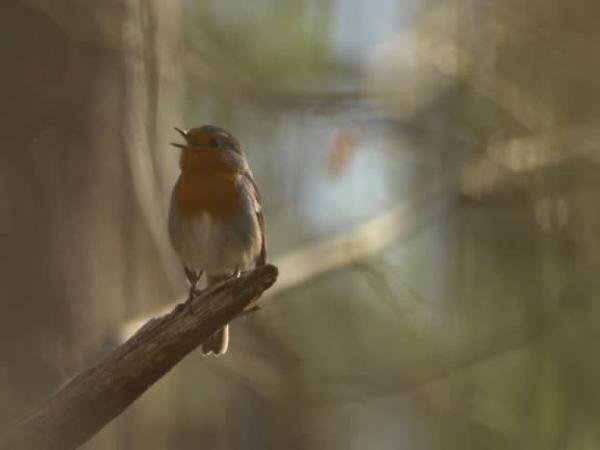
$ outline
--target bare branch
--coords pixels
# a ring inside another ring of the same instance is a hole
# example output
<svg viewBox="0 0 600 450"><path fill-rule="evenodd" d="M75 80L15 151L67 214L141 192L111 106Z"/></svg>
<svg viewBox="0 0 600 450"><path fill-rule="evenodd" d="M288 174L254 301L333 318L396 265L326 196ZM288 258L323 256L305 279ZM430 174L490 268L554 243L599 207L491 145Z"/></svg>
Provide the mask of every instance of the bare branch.
<svg viewBox="0 0 600 450"><path fill-rule="evenodd" d="M56 393L27 417L13 426L0 439L0 449L15 450L73 449L82 444L123 411L185 356L203 342L213 333L239 315L247 305L275 282L278 272L276 266L266 265L244 274L239 278L225 281L206 290L190 301L178 305L168 314L148 321L136 334L103 358L94 366L75 376Z"/></svg>

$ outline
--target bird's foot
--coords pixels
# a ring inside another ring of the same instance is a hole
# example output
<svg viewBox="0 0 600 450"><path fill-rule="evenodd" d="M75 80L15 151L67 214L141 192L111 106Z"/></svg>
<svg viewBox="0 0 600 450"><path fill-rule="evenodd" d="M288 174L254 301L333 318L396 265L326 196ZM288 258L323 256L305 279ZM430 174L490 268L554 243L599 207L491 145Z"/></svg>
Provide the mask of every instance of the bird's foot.
<svg viewBox="0 0 600 450"><path fill-rule="evenodd" d="M186 302L190 302L193 298L199 294L200 294L201 291L195 287L195 285L190 287L187 300L186 301Z"/></svg>

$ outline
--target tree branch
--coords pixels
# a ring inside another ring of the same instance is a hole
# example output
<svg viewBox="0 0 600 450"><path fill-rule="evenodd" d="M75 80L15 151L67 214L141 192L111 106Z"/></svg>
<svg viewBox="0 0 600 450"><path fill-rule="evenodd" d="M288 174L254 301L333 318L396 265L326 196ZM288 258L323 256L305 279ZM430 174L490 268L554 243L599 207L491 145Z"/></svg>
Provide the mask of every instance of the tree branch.
<svg viewBox="0 0 600 450"><path fill-rule="evenodd" d="M442 212L452 207L455 201L451 193L456 182L452 173L431 183L428 187L423 189L409 201L398 204L384 212L356 226L349 230L307 245L275 258L272 262L282 270L276 286L266 294L269 296L280 294L305 283L325 273L345 267L357 261L376 254L402 239L406 239ZM126 339L150 318L147 314L127 321L120 328L119 341ZM153 311L152 315L162 314L174 305L169 305L163 310ZM112 339L112 334L105 339Z"/></svg>
<svg viewBox="0 0 600 450"><path fill-rule="evenodd" d="M210 335L242 313L247 305L275 282L278 272L276 266L266 265L244 274L238 278L225 281L204 291L190 301L178 305L168 314L148 321L136 334L103 358L94 366L75 376L56 393L25 418L16 424L0 437L0 449L20 450L73 449L82 444L123 411L185 356L207 339Z"/></svg>

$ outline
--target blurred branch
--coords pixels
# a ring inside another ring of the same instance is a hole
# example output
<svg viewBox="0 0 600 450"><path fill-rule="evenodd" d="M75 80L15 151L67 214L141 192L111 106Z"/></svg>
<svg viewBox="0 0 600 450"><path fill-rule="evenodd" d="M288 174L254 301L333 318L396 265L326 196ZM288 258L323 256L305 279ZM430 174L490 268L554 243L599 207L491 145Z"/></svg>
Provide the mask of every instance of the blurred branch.
<svg viewBox="0 0 600 450"><path fill-rule="evenodd" d="M587 292L592 292L592 287L575 277L572 282L566 285L560 297L560 301L552 308L531 308L523 321L507 326L490 326L490 330L479 340L469 336L464 340L454 340L448 337L453 335L452 330L436 327L436 351L420 357L418 361L428 361L425 365L418 365L408 371L405 366L400 370L376 370L376 380L369 378L366 371L354 370L354 381L348 382L348 372L337 376L319 378L322 384L316 394L309 393L305 395L305 400L321 406L333 402L364 402L368 399L380 398L384 396L403 395L436 382L447 380L452 376L463 373L467 370L494 359L535 344L560 331L561 326L570 323L575 323L576 316L592 314L588 309L595 304ZM599 261L593 261L585 268L592 273L598 267ZM357 377L356 373L366 375ZM575 370L569 365L569 370Z"/></svg>
<svg viewBox="0 0 600 450"><path fill-rule="evenodd" d="M412 201L398 205L344 233L302 247L276 259L273 264L280 268L281 275L276 286L267 295L276 295L301 285L325 273L348 266L356 261L378 253L417 229L419 225L430 220L433 216L452 205L455 182L454 175L450 175L433 182L426 188L417 193ZM147 320L149 316L144 316L129 321L121 326L121 339L126 339Z"/></svg>
<svg viewBox="0 0 600 450"><path fill-rule="evenodd" d="M277 262L282 268L282 277L281 282L271 294L276 294L302 284L324 273L344 267L356 261L380 252L419 227L415 220L415 205L405 205L401 204L375 217L347 232L325 240L309 245L278 258ZM429 192L423 197L428 199L428 217L435 212L439 212L440 203L443 199L442 207L446 206L450 190L446 188L436 192Z"/></svg>
<svg viewBox="0 0 600 450"><path fill-rule="evenodd" d="M72 449L81 445L117 416L184 357L217 330L240 314L247 305L275 282L278 272L276 266L266 265L244 274L240 278L229 280L207 289L191 300L177 305L169 314L150 320L132 337L103 358L94 366L77 375L64 385L58 392L0 437L0 448L14 450Z"/></svg>

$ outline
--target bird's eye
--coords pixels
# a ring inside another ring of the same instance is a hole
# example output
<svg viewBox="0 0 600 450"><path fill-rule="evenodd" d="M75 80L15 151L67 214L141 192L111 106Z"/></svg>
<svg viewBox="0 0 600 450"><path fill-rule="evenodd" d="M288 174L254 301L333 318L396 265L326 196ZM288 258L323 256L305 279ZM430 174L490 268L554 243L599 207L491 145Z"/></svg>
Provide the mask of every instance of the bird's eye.
<svg viewBox="0 0 600 450"><path fill-rule="evenodd" d="M214 138L212 138L209 140L209 144L211 147L218 148L220 147L220 143L218 139Z"/></svg>

